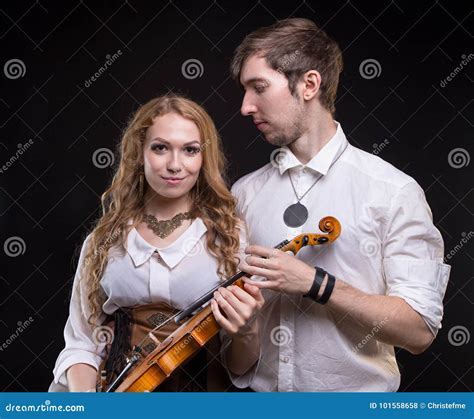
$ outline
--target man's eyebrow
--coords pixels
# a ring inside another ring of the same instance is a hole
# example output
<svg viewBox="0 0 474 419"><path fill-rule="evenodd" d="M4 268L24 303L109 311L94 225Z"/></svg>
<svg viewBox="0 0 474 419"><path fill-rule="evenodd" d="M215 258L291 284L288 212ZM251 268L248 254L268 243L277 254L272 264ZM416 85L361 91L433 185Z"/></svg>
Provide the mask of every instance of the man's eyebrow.
<svg viewBox="0 0 474 419"><path fill-rule="evenodd" d="M246 85L254 84L258 82L263 82L267 84L269 84L269 80L264 78L255 77L247 80L243 80L241 81L241 85L245 86Z"/></svg>

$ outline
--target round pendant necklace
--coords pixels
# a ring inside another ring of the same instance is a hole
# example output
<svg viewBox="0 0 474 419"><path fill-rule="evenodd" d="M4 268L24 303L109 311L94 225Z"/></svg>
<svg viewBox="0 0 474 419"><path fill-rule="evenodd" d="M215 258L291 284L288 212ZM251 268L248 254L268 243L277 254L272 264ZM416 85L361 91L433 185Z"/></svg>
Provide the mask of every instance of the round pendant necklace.
<svg viewBox="0 0 474 419"><path fill-rule="evenodd" d="M283 216L285 224L290 227L295 228L302 226L307 220L309 215L308 210L300 201L304 198L320 179L322 176L321 174L318 178L302 196L299 198L292 180L290 172L288 171L289 178L298 203L293 204L286 208Z"/></svg>
<svg viewBox="0 0 474 419"><path fill-rule="evenodd" d="M288 174L292 188L297 199L297 203L288 206L284 212L283 217L285 224L289 227L296 228L302 226L307 220L309 215L308 210L305 205L302 204L301 201L310 191L323 176L322 174L318 177L305 193L300 197L299 197L297 193L291 177L290 170L288 170ZM339 153L329 167L328 171L341 156L347 148L348 142L343 150Z"/></svg>

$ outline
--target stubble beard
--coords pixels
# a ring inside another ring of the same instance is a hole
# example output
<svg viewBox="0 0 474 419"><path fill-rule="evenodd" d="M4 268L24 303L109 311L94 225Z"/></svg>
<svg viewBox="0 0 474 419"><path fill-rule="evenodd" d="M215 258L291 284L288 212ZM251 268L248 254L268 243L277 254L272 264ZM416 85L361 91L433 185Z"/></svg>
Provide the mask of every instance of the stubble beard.
<svg viewBox="0 0 474 419"><path fill-rule="evenodd" d="M304 114L300 108L295 113L294 119L290 126L291 127L286 128L287 132L285 132L285 128L281 129L273 136L269 138L265 137L268 142L273 145L281 147L282 146L289 146L297 140L303 135L304 131Z"/></svg>

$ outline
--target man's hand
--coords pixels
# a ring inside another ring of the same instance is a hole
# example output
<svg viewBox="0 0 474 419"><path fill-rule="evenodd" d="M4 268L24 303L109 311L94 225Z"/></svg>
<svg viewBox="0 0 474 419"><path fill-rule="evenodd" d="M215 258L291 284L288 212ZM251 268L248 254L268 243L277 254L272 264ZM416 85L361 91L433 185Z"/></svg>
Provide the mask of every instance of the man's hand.
<svg viewBox="0 0 474 419"><path fill-rule="evenodd" d="M250 284L262 289L270 289L291 294L306 294L310 289L314 279L315 273L315 268L308 265L295 257L280 250L269 248L261 246L254 245L246 247L245 252L249 254L239 266L240 270L251 275L256 275L265 277L267 281L253 281L249 279L245 279L246 284Z"/></svg>
<svg viewBox="0 0 474 419"><path fill-rule="evenodd" d="M255 334L258 332L255 318L258 311L264 306L264 299L259 288L248 284L244 284L244 290L237 286L233 285L226 288L219 288L214 294L214 298L211 302L212 311L218 324L232 337L250 334Z"/></svg>

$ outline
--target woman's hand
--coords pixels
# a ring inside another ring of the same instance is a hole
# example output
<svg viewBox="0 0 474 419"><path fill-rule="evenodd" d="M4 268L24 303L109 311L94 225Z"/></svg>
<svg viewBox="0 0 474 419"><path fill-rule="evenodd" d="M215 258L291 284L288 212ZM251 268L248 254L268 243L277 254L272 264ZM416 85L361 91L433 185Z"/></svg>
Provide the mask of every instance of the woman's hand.
<svg viewBox="0 0 474 419"><path fill-rule="evenodd" d="M231 337L240 336L250 334L256 334L258 331L255 319L257 313L264 306L264 299L262 294L258 287L248 284L244 284L244 289L234 285L224 288L219 288L214 294L214 298L211 302L212 311L217 322Z"/></svg>
<svg viewBox="0 0 474 419"><path fill-rule="evenodd" d="M258 330L257 314L264 305L264 298L259 288L249 284L245 283L243 289L237 286L231 286L227 288L220 288L214 294L214 298L211 302L212 311L217 322L227 333L232 338L231 343L227 349L227 364L230 371L235 374L240 376L247 372L258 361L260 352L260 342Z"/></svg>

